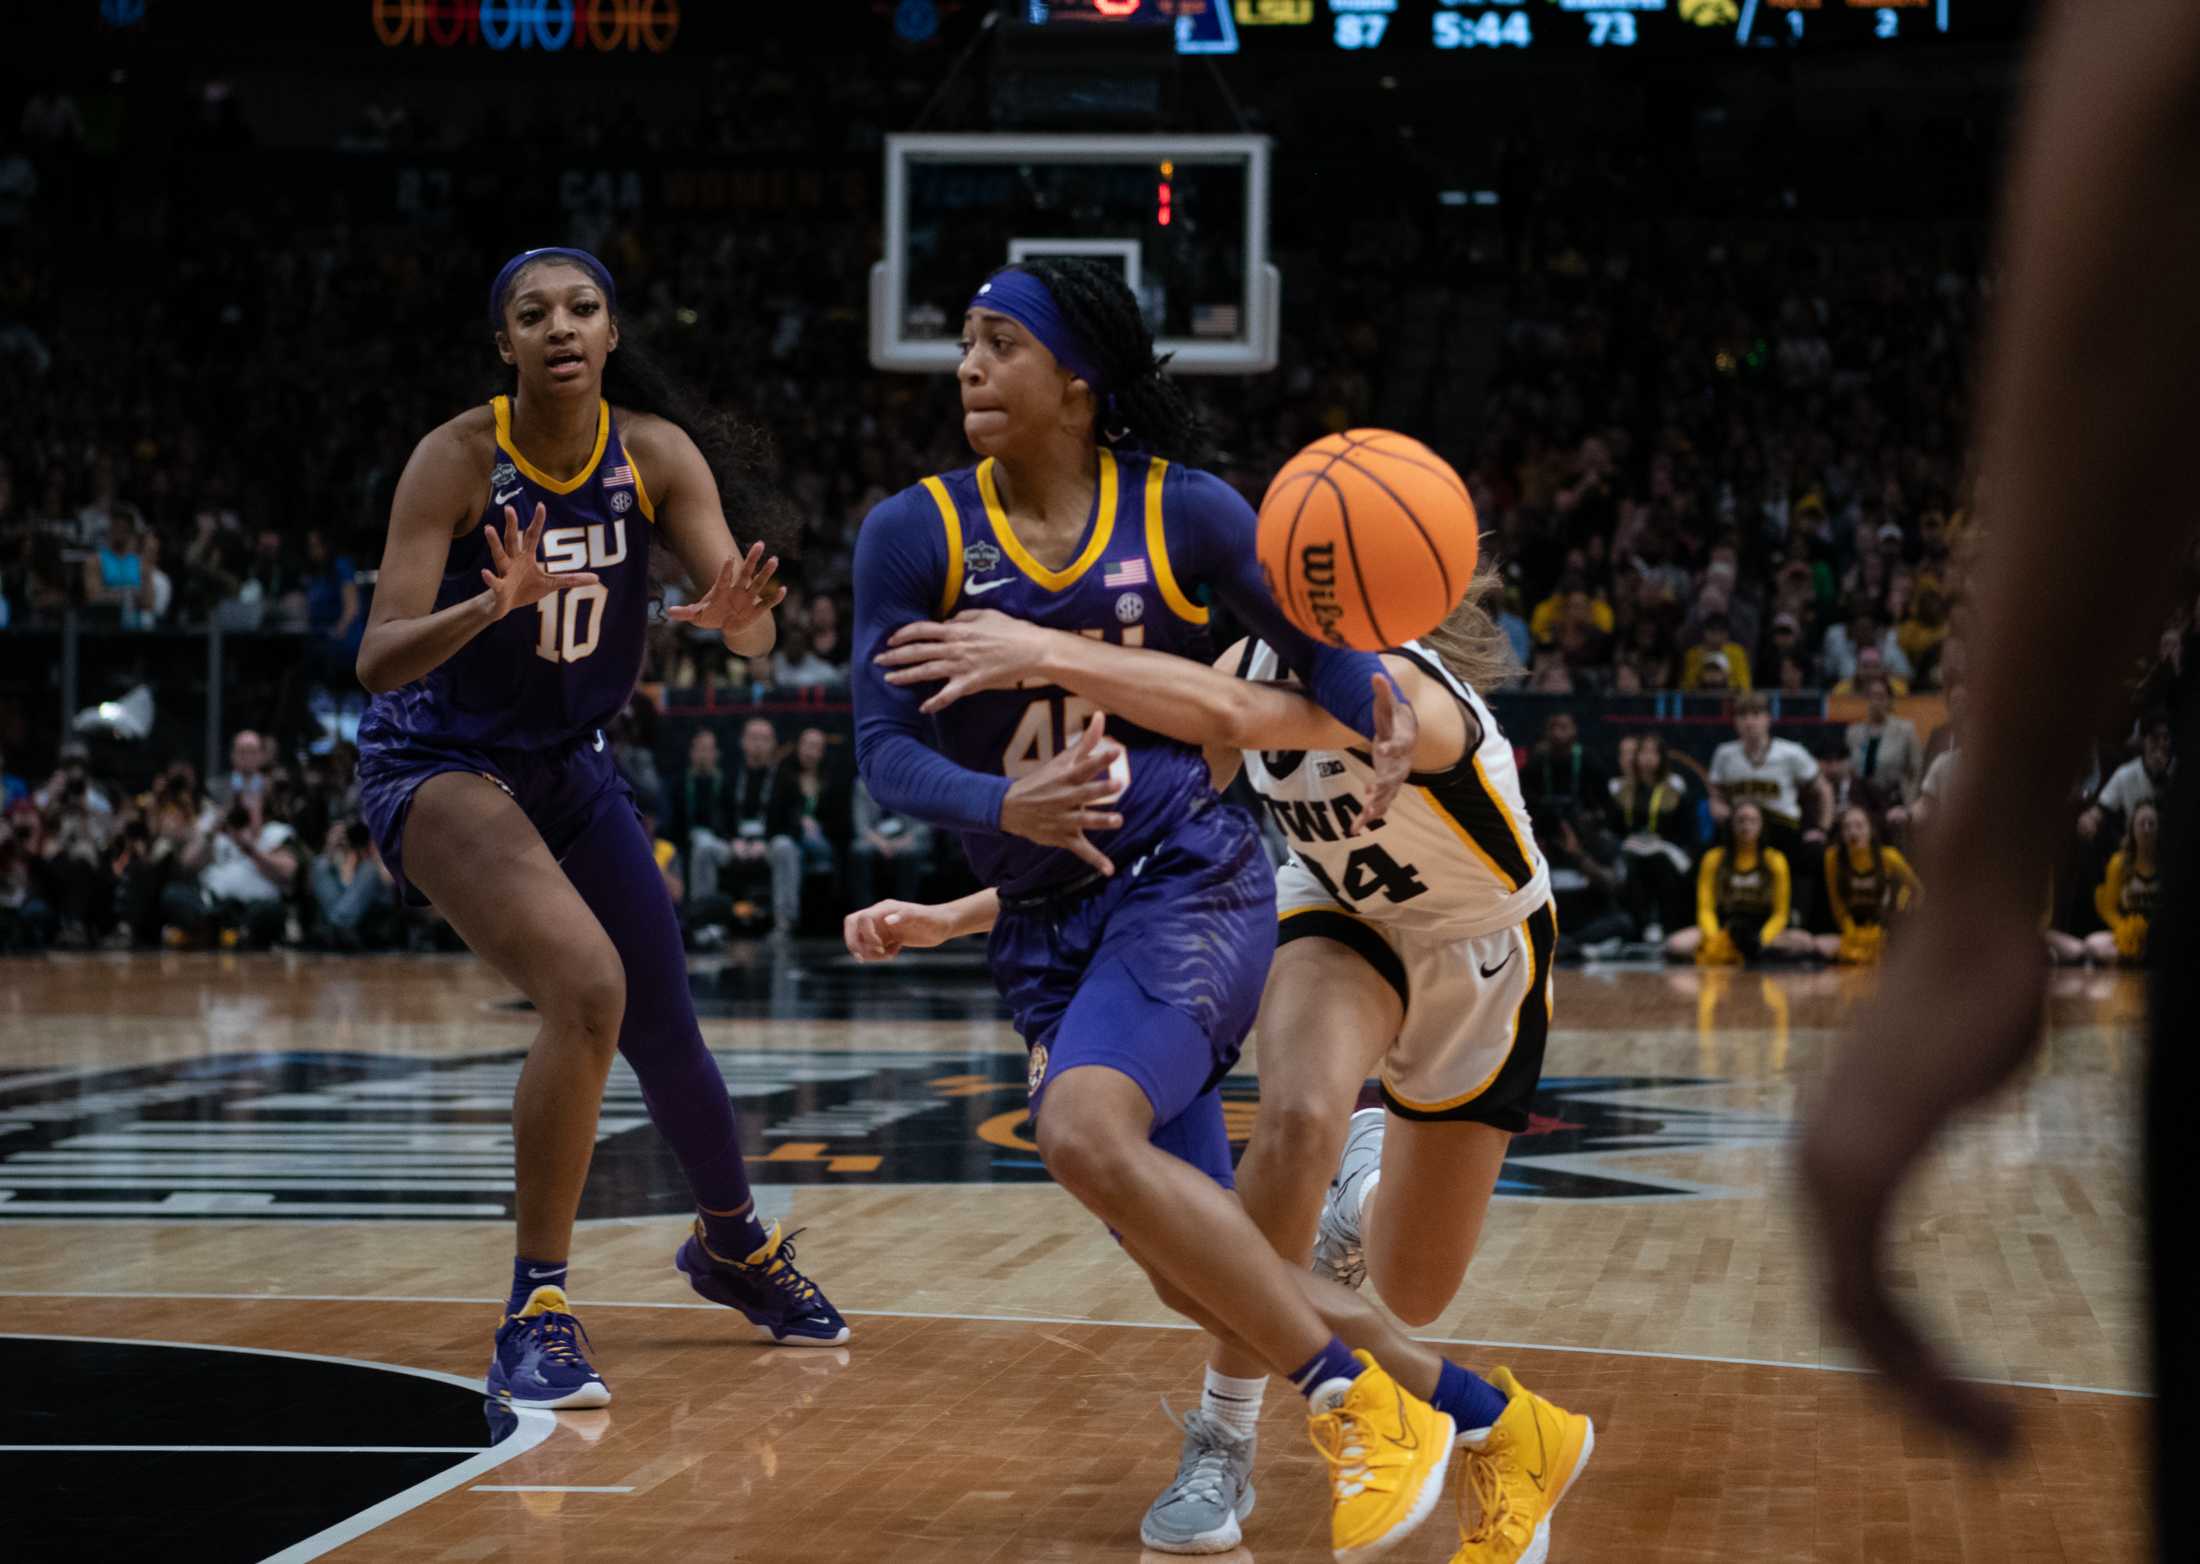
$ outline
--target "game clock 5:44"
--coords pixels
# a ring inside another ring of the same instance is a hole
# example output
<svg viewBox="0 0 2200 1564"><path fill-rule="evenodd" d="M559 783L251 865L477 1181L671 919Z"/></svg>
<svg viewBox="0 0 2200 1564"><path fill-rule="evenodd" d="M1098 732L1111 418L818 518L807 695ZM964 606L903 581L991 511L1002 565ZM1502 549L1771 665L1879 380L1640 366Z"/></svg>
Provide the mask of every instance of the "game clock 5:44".
<svg viewBox="0 0 2200 1564"><path fill-rule="evenodd" d="M1528 48L1535 42L1533 25L1526 9L1517 7L1502 9L1493 6L1480 5L1470 8L1438 10L1432 19L1431 43L1439 50L1478 48Z"/></svg>

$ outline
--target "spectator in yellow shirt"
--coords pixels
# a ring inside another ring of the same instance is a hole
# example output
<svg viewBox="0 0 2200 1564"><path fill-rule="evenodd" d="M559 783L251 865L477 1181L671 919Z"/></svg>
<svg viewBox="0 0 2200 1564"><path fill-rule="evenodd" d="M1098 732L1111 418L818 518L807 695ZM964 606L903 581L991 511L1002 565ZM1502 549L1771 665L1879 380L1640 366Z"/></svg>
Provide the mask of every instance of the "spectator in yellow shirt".
<svg viewBox="0 0 2200 1564"><path fill-rule="evenodd" d="M1751 690L1752 686L1750 661L1743 648L1731 638L1730 622L1725 611L1721 609L1706 614L1701 621L1701 640L1683 654L1679 687L1686 692L1704 687L1703 672L1708 659L1723 656L1727 683L1722 688L1738 692Z"/></svg>
<svg viewBox="0 0 2200 1564"><path fill-rule="evenodd" d="M1610 602L1602 593L1592 592L1588 584L1586 555L1579 548L1568 552L1565 567L1552 594L1538 603L1531 616L1529 626L1532 639L1538 645L1551 644L1557 636L1561 620L1566 614L1568 598L1583 593L1588 599L1587 613L1596 630L1609 637L1615 629L1615 618Z"/></svg>

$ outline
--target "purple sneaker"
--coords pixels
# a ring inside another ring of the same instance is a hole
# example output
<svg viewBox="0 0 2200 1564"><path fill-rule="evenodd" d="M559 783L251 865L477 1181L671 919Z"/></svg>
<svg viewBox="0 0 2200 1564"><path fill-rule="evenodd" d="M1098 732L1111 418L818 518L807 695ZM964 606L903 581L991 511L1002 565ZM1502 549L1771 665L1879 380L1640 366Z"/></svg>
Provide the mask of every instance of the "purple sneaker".
<svg viewBox="0 0 2200 1564"><path fill-rule="evenodd" d="M495 1354L484 1386L489 1396L512 1406L548 1410L604 1406L611 1398L607 1385L585 1356L586 1333L570 1311L566 1294L556 1286L545 1285L535 1289L520 1312L507 1318L495 1334Z"/></svg>
<svg viewBox="0 0 2200 1564"><path fill-rule="evenodd" d="M737 1310L774 1341L782 1345L830 1347L844 1343L850 1335L846 1322L812 1282L795 1267L794 1233L782 1237L775 1222L764 1245L744 1261L729 1261L707 1249L699 1221L676 1255L675 1264L702 1298Z"/></svg>

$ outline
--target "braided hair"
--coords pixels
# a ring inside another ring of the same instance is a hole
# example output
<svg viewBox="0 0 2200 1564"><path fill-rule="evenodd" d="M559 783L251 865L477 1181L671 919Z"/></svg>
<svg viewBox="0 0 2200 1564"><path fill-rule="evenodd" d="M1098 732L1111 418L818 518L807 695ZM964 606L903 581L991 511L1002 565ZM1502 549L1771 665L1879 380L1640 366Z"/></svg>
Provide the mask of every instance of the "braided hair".
<svg viewBox="0 0 2200 1564"><path fill-rule="evenodd" d="M1097 360L1106 385L1096 407L1094 437L1109 447L1142 450L1182 465L1202 466L1214 458L1213 434L1205 417L1165 370L1170 355L1155 355L1153 334L1131 289L1117 269L1078 257L1026 259L1013 267L1039 280L1051 294L1069 326Z"/></svg>
<svg viewBox="0 0 2200 1564"><path fill-rule="evenodd" d="M619 346L605 359L601 394L611 405L662 418L692 439L713 475L725 514L742 546L761 539L767 554L788 561L800 554L801 518L791 501L763 479L773 463L774 445L766 429L710 406L645 349L622 323ZM529 268L521 268L505 291L508 297ZM516 392L516 372L504 391ZM537 264L571 264L555 257Z"/></svg>

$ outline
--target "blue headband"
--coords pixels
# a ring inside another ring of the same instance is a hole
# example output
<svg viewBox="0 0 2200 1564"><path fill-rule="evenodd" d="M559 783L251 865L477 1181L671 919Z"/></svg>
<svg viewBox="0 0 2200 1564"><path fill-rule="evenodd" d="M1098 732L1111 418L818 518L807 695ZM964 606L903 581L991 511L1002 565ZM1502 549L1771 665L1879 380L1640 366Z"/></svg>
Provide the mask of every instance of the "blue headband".
<svg viewBox="0 0 2200 1564"><path fill-rule="evenodd" d="M616 310L616 289L608 269L593 255L579 248L552 246L521 251L506 262L497 275L489 295L489 316L493 328L502 329L505 297L518 272L526 266L537 261L549 259L570 261L588 272L602 289L611 308Z"/></svg>
<svg viewBox="0 0 2200 1564"><path fill-rule="evenodd" d="M1018 322L1053 353L1056 359L1077 378L1084 380L1097 396L1105 397L1107 387L1092 353L1068 322L1051 292L1037 276L1014 268L999 272L979 288L967 308L996 312Z"/></svg>

